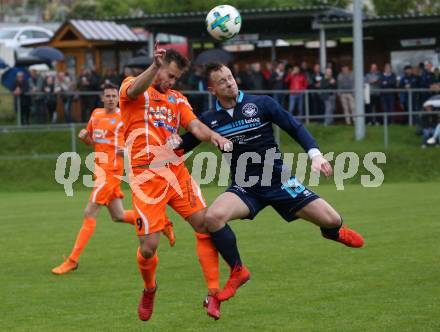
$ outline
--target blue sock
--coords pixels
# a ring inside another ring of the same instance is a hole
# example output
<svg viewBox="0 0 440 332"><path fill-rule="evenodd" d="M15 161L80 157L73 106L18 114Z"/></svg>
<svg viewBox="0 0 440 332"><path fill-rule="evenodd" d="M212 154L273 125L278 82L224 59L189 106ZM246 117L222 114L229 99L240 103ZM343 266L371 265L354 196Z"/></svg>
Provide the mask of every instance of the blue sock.
<svg viewBox="0 0 440 332"><path fill-rule="evenodd" d="M241 266L242 264L236 241L236 237L234 233L227 223L223 228L215 232L210 233L214 245L223 258L232 269L238 266Z"/></svg>

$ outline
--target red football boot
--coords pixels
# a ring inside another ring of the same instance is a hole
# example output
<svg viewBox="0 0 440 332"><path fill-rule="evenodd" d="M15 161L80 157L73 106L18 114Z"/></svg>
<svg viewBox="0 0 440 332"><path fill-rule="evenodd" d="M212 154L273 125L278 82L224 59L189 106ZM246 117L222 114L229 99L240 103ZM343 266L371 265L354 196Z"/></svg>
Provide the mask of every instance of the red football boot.
<svg viewBox="0 0 440 332"><path fill-rule="evenodd" d="M354 231L350 229L344 225L344 226L340 228L339 232L339 236L338 239L333 240L339 242L349 247L355 248L359 248L363 246L364 242L364 240L361 235ZM328 239L332 239L327 236L323 234L324 237Z"/></svg>
<svg viewBox="0 0 440 332"><path fill-rule="evenodd" d="M216 295L212 295L208 294L203 303L203 305L206 310L207 314L215 320L218 320L220 317L220 308L221 302L217 299Z"/></svg>
<svg viewBox="0 0 440 332"><path fill-rule="evenodd" d="M142 293L138 308L138 313L139 319L143 321L147 321L151 318L153 311L154 305L154 301L157 288L157 284L156 287L152 290L143 290Z"/></svg>
<svg viewBox="0 0 440 332"><path fill-rule="evenodd" d="M217 294L217 298L220 302L225 301L234 296L238 288L243 285L250 280L250 274L247 268L243 264L242 266L238 266L234 268L231 272L230 276L223 289Z"/></svg>

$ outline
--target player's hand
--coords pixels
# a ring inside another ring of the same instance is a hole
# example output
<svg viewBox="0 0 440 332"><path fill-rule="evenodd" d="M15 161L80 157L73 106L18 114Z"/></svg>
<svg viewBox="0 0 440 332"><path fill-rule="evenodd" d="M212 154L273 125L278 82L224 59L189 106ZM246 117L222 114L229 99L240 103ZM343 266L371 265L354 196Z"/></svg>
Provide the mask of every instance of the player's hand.
<svg viewBox="0 0 440 332"><path fill-rule="evenodd" d="M90 136L88 131L85 129L83 129L79 132L78 137L78 138L85 142L87 144L92 144L93 142Z"/></svg>
<svg viewBox="0 0 440 332"><path fill-rule="evenodd" d="M318 156L313 157L311 166L312 170L313 171L317 173L321 172L324 176L329 177L333 174L332 168L329 162L321 155L316 155Z"/></svg>
<svg viewBox="0 0 440 332"><path fill-rule="evenodd" d="M179 134L173 134L172 135L168 137L166 142L166 146L172 150L178 148L183 141Z"/></svg>
<svg viewBox="0 0 440 332"><path fill-rule="evenodd" d="M154 46L154 54L153 52L154 63L157 67L161 67L163 65L166 52L166 49L160 48L159 47L158 41L157 40Z"/></svg>
<svg viewBox="0 0 440 332"><path fill-rule="evenodd" d="M221 136L221 135L216 134L211 136L211 143L217 147L222 151L227 152L231 152L233 149L233 143L228 139Z"/></svg>

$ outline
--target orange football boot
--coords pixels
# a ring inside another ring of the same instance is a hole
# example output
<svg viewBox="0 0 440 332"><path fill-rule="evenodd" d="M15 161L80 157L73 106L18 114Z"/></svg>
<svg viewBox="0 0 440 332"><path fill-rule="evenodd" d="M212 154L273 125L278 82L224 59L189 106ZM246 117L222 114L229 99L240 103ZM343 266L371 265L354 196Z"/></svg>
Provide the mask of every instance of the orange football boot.
<svg viewBox="0 0 440 332"><path fill-rule="evenodd" d="M56 275L60 275L68 273L73 271L77 269L79 264L69 258L65 258L64 256L64 262L60 265L52 269L52 273Z"/></svg>

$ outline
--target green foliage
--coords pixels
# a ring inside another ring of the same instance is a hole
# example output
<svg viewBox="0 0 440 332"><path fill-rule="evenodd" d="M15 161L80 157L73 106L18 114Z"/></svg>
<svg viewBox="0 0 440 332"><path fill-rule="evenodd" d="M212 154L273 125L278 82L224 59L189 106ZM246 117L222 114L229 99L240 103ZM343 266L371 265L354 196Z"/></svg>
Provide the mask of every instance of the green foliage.
<svg viewBox="0 0 440 332"><path fill-rule="evenodd" d="M71 18L72 17L84 19L96 19L98 16L99 11L100 7L100 3L96 0L76 0L74 4L70 13Z"/></svg>
<svg viewBox="0 0 440 332"><path fill-rule="evenodd" d="M440 13L440 0L401 0L397 1L393 0L373 0L375 11L377 15L388 15L401 14L420 13L424 13L428 14L433 13Z"/></svg>

